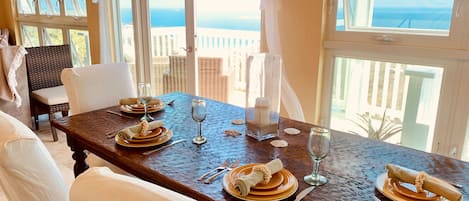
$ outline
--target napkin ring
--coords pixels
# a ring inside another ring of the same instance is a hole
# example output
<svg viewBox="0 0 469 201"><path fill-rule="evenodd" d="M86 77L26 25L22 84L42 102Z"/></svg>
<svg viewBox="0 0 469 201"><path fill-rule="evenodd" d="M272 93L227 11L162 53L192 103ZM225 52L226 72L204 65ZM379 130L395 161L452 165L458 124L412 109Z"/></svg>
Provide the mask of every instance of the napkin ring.
<svg viewBox="0 0 469 201"><path fill-rule="evenodd" d="M415 185L417 193L424 192L423 186L425 179L427 175L424 171L418 173L415 179Z"/></svg>
<svg viewBox="0 0 469 201"><path fill-rule="evenodd" d="M149 123L145 120L143 120L142 122L141 120L140 127L141 125L140 133L139 131L138 135L143 136L145 136L147 131L148 131L149 127Z"/></svg>
<svg viewBox="0 0 469 201"><path fill-rule="evenodd" d="M271 178L272 178L272 174L270 169L265 165L257 165L252 168L253 173L254 171L261 172L263 175L263 181L261 181L262 184L266 184L269 183Z"/></svg>

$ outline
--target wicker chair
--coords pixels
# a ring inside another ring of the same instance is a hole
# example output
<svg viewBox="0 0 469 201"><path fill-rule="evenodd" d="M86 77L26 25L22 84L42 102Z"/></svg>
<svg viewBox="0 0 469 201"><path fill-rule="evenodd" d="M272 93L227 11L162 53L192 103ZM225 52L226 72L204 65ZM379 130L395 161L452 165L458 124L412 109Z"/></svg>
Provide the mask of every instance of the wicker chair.
<svg viewBox="0 0 469 201"><path fill-rule="evenodd" d="M58 46L46 46L27 48L26 49L28 53L25 57L27 70L28 82L30 97L31 114L33 117L33 126L36 130L39 129L39 123L38 116L41 114L49 114L49 120L53 119L56 112L61 112L63 116L68 116L69 107L67 95L60 79L60 74L63 69L73 67L69 45L60 45ZM56 131L51 125L51 129L54 141L58 140Z"/></svg>

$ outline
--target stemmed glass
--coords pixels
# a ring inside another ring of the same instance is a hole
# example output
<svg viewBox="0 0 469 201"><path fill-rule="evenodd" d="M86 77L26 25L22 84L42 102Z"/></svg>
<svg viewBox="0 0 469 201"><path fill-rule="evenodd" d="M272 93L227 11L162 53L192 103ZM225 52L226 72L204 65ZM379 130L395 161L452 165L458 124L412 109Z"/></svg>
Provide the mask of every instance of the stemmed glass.
<svg viewBox="0 0 469 201"><path fill-rule="evenodd" d="M204 100L200 99L193 99L192 102L192 119L198 123L198 133L196 137L191 141L196 144L202 144L206 142L207 140L206 138L202 136L201 125L203 120L204 121L206 117L206 103Z"/></svg>
<svg viewBox="0 0 469 201"><path fill-rule="evenodd" d="M327 178L318 174L320 161L328 155L330 147L330 132L326 129L316 127L311 129L308 140L307 147L309 153L313 160L314 164L314 168L312 174L304 177L304 181L309 184L315 186L319 186L324 184L328 182Z"/></svg>
<svg viewBox="0 0 469 201"><path fill-rule="evenodd" d="M144 116L139 120L145 120L149 122L153 121L154 119L148 113L148 104L151 100L152 99L151 94L151 85L148 83L138 83L138 99L141 104L143 104L144 108Z"/></svg>

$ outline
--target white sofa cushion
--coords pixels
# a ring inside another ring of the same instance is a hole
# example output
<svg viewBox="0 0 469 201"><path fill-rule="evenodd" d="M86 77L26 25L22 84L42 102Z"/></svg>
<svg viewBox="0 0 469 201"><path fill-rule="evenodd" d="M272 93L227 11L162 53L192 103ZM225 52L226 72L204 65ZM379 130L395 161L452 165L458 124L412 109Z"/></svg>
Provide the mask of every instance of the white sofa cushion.
<svg viewBox="0 0 469 201"><path fill-rule="evenodd" d="M195 200L171 190L165 188L136 178L114 173L108 167L92 167L76 178L70 190L70 201L87 201L91 200L108 201L127 201L131 200L146 201L193 201Z"/></svg>
<svg viewBox="0 0 469 201"><path fill-rule="evenodd" d="M0 183L6 195L10 201L42 201L46 200L51 201L68 201L68 188L59 170L54 161L42 142L38 138L29 128L16 119L5 113L0 111Z"/></svg>
<svg viewBox="0 0 469 201"><path fill-rule="evenodd" d="M45 104L50 105L54 105L58 104L67 103L68 102L68 98L65 89L66 88L62 85L54 87L46 88L45 88L33 91L32 92L31 96L37 100Z"/></svg>
<svg viewBox="0 0 469 201"><path fill-rule="evenodd" d="M114 64L98 64L90 66L64 69L61 74L61 79L65 86L69 100L72 115L86 112L111 106L118 105L121 98L136 97L136 93L132 79L130 69L126 63L116 63Z"/></svg>

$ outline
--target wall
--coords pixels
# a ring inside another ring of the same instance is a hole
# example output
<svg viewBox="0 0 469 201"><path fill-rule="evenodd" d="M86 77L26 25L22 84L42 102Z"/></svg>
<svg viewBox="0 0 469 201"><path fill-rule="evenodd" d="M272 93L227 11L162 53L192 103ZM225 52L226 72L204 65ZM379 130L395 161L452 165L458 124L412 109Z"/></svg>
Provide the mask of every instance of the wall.
<svg viewBox="0 0 469 201"><path fill-rule="evenodd" d="M296 92L298 96L305 114L305 118L307 122L318 123L319 111L319 100L321 77L322 70L321 59L323 50L322 45L323 28L322 27L324 19L323 14L323 8L324 2L321 0L282 0L282 9L279 16L281 44L283 51L283 60L287 76L290 83ZM282 111L282 116L286 116L285 111Z"/></svg>
<svg viewBox="0 0 469 201"><path fill-rule="evenodd" d="M15 13L13 13L14 9L10 9L15 5L14 0L1 0L2 2L0 8L0 28L8 28L10 32L10 43L12 44L16 44L16 38L15 33L17 33L15 25L15 21L14 19Z"/></svg>

